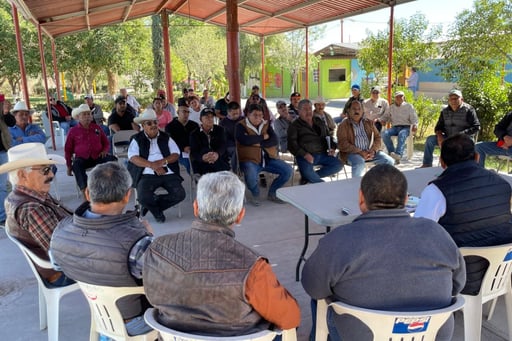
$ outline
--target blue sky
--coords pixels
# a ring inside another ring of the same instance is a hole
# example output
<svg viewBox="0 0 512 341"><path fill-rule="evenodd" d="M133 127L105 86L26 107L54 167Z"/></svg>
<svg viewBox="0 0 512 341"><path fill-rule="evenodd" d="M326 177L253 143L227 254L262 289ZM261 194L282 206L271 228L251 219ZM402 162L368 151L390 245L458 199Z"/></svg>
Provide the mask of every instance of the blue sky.
<svg viewBox="0 0 512 341"><path fill-rule="evenodd" d="M431 24L441 24L445 30L454 22L456 15L465 9L469 9L473 7L473 0L418 0L396 6L394 11L395 19L400 18L408 18L412 15L419 12L424 14ZM390 8L381 10L344 19L344 42L358 42L365 38L367 30L374 32L380 31L386 29L389 22ZM340 21L339 20L327 24L325 38L312 44L313 50L319 49L331 43L339 43L341 36Z"/></svg>

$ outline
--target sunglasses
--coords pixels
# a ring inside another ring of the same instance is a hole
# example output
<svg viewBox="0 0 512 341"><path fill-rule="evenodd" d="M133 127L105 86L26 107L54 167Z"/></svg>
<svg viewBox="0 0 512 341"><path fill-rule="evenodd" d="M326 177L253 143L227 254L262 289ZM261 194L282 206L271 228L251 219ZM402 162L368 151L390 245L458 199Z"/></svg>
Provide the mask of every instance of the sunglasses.
<svg viewBox="0 0 512 341"><path fill-rule="evenodd" d="M158 121L154 120L152 121L146 121L145 120L144 125L149 126L158 125Z"/></svg>
<svg viewBox="0 0 512 341"><path fill-rule="evenodd" d="M47 166L43 167L32 167L29 169L36 171L36 170L40 172L42 175L47 176L52 170L52 166Z"/></svg>

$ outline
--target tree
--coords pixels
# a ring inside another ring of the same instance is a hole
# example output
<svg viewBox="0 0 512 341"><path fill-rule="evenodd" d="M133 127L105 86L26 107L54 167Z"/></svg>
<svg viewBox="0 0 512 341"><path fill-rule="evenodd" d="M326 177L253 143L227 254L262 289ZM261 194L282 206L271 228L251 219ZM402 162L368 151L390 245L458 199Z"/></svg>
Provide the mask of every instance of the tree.
<svg viewBox="0 0 512 341"><path fill-rule="evenodd" d="M153 15L151 18L152 25L151 28L152 46L153 60L153 71L154 73L152 85L154 89L160 89L165 82L164 77L164 59L162 47L162 43L163 35L162 30L161 19L160 15Z"/></svg>
<svg viewBox="0 0 512 341"><path fill-rule="evenodd" d="M395 22L394 31L393 64L393 79L397 79L399 74L403 72L407 66L414 66L419 69L426 69L428 61L436 56L437 50L434 40L440 37L441 31L441 25L436 25L429 29L429 23L425 16L421 13L417 13L408 19L400 19ZM379 78L388 73L388 67L389 29L387 29L373 34L368 31L368 37L361 42L361 48L358 54L358 59L360 67L368 74L373 73Z"/></svg>
<svg viewBox="0 0 512 341"><path fill-rule="evenodd" d="M261 71L261 59L260 38L254 35L249 34L245 33L240 33L239 48L240 46L240 79L242 84L246 84L251 74L259 74Z"/></svg>

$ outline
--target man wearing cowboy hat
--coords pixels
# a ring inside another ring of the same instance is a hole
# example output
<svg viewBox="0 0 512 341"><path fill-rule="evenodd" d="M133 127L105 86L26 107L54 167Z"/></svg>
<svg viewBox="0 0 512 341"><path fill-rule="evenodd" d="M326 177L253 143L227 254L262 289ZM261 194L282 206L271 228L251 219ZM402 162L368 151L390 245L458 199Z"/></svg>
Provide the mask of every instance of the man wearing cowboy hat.
<svg viewBox="0 0 512 341"><path fill-rule="evenodd" d="M82 104L77 108L73 109L72 114L74 119L78 120L79 124L70 130L64 147L67 167L67 173L70 177L74 173L78 187L83 192L87 186L87 178L86 169L91 168L98 164L118 160L113 155L109 155L109 151L110 145L107 137L99 125L93 122L91 111L87 104Z"/></svg>
<svg viewBox="0 0 512 341"><path fill-rule="evenodd" d="M11 147L12 142L10 133L8 127L14 126L16 122L13 116L8 112L3 111L3 115L0 115L0 166L8 161L8 159L6 151ZM4 204L5 199L7 195L7 174L0 174L0 225L3 225L6 219ZM4 108L3 107L5 96L2 94L0 94L0 107Z"/></svg>
<svg viewBox="0 0 512 341"><path fill-rule="evenodd" d="M33 124L29 123L29 119L33 111L28 109L24 101L19 101L15 106L12 112L15 118L16 123L13 127L9 127L9 131L11 135L12 139L12 146L18 145L24 143L33 142L46 143L46 135L38 125Z"/></svg>
<svg viewBox="0 0 512 341"><path fill-rule="evenodd" d="M134 122L141 125L143 130L133 137L128 149L128 168L133 180L133 187L137 189L137 194L139 202L142 207L142 215L149 210L154 216L157 222L165 222L165 216L163 212L167 209L181 202L185 197L185 191L181 184L183 180L179 173L179 167L178 160L180 153L179 146L170 138L168 134L159 130L156 113L151 109L146 109L140 116L135 118ZM155 194L156 189L163 187L167 192L166 194Z"/></svg>
<svg viewBox="0 0 512 341"><path fill-rule="evenodd" d="M54 176L52 166L56 164L65 164L64 159L57 155L47 155L45 147L42 143L25 143L11 148L7 151L9 162L0 166L0 174L9 173L10 180L14 188L5 201L7 216L6 228L8 233L17 239L37 255L48 260L48 251L52 234L58 222L65 217L70 216L72 212L64 207L49 194L50 186ZM37 269L48 286L64 286L74 282L66 277L63 273L48 269Z"/></svg>

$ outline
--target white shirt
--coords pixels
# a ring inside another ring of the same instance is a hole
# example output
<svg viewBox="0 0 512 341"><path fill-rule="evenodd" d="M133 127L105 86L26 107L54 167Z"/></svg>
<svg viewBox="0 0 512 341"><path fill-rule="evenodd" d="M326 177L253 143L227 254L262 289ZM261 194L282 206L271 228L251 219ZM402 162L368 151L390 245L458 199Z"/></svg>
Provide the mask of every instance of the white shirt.
<svg viewBox="0 0 512 341"><path fill-rule="evenodd" d="M201 111L204 107L205 106L201 105L199 111L195 111L192 107L189 107L189 112L190 110L189 116L189 120L193 121L201 125L200 117L200 113Z"/></svg>
<svg viewBox="0 0 512 341"><path fill-rule="evenodd" d="M147 160L151 162L163 159L163 155L160 150L157 143L158 134L156 138L150 139L150 145L149 154ZM128 159L134 156L140 156L139 146L136 140L132 139L128 149ZM171 154L179 154L180 152L179 148L173 139L169 138L168 144L169 148ZM155 173L151 168L145 167L142 174L147 174L154 175ZM166 174L173 174L172 169L171 171L169 166ZM149 139L149 137L145 136Z"/></svg>
<svg viewBox="0 0 512 341"><path fill-rule="evenodd" d="M128 104L134 108L136 112L138 112L140 107L140 105L134 96L130 95L128 95L126 100Z"/></svg>
<svg viewBox="0 0 512 341"><path fill-rule="evenodd" d="M415 211L414 217L422 217L430 219L437 222L446 212L446 200L443 194L437 186L433 184L430 184L422 191L420 199Z"/></svg>

